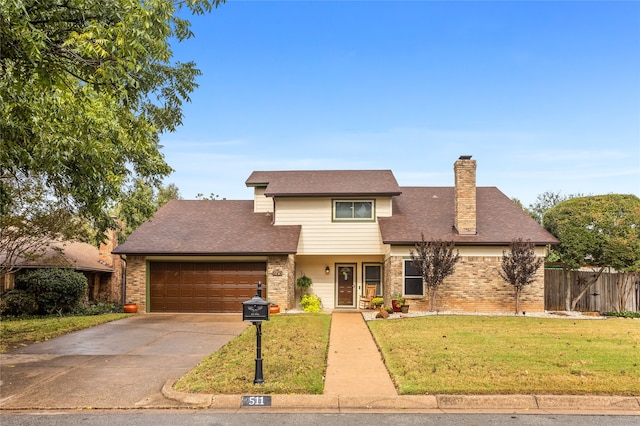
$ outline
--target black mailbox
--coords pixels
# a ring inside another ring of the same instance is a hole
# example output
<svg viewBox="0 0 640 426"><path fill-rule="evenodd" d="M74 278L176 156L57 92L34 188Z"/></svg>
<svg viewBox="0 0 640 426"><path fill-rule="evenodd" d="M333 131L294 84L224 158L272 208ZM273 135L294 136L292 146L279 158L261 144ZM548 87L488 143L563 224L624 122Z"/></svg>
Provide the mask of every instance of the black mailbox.
<svg viewBox="0 0 640 426"><path fill-rule="evenodd" d="M247 301L243 302L243 321L249 321L256 322L269 321L269 303L257 295L251 299Z"/></svg>

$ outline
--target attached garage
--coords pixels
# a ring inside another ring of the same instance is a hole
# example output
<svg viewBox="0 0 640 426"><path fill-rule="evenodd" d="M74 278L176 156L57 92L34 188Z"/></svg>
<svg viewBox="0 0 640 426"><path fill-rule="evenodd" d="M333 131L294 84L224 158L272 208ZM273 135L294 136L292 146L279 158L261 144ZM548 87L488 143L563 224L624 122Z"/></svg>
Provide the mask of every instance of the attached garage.
<svg viewBox="0 0 640 426"><path fill-rule="evenodd" d="M149 262L149 312L215 313L234 313L242 311L242 303L255 295L258 281L266 284L266 263L262 262ZM267 294L265 287L263 295Z"/></svg>

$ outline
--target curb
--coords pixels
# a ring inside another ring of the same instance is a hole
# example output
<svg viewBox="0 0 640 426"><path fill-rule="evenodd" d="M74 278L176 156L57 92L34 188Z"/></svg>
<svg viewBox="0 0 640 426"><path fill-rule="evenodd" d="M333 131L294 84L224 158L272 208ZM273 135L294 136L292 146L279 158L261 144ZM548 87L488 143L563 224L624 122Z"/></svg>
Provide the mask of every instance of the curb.
<svg viewBox="0 0 640 426"><path fill-rule="evenodd" d="M234 410L246 409L255 410L271 409L281 411L286 409L294 411L300 410L319 411L363 410L414 411L436 410L441 411L456 410L511 410L548 412L546 411L612 412L616 414L640 415L640 396L588 396L566 395L401 395L393 397L326 395L271 395L271 407L244 407L242 403L243 395L227 395L186 393L173 389L174 381L168 380L162 388L163 396L192 408L204 408Z"/></svg>

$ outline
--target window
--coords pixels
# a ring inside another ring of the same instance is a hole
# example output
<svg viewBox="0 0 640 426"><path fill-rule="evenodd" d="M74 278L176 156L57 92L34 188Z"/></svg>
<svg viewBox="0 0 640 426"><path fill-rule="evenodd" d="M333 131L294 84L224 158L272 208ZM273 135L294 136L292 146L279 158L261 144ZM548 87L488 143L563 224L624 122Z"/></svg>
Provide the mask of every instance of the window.
<svg viewBox="0 0 640 426"><path fill-rule="evenodd" d="M365 264L363 268L364 268L364 274L363 272L365 287L365 295L366 293L366 288L370 286L376 286L376 296L380 296L384 293L382 293L381 269L381 265L377 264L374 265L370 264Z"/></svg>
<svg viewBox="0 0 640 426"><path fill-rule="evenodd" d="M373 212L374 208L374 202L370 200L366 201L358 200L334 200L333 209L333 219L339 221L373 220L374 218Z"/></svg>
<svg viewBox="0 0 640 426"><path fill-rule="evenodd" d="M404 271L404 295L417 295L421 296L424 295L424 289L422 277L415 269L411 260L405 260Z"/></svg>

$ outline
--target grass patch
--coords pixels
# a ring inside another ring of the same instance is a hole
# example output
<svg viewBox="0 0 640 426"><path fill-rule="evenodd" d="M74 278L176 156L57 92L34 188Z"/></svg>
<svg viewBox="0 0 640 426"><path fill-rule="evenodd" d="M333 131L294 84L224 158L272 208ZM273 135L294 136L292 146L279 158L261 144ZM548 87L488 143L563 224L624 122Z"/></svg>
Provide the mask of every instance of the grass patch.
<svg viewBox="0 0 640 426"><path fill-rule="evenodd" d="M640 395L640 323L634 320L610 319L600 321L530 318L455 316L429 316L387 321L373 321L368 324L381 350L386 364L400 394L583 394Z"/></svg>
<svg viewBox="0 0 640 426"><path fill-rule="evenodd" d="M30 344L40 342L75 331L108 322L124 318L131 315L114 313L116 314L112 314L81 316L47 317L43 318L17 319L2 318L0 325L0 353L4 353L10 350L26 346Z"/></svg>
<svg viewBox="0 0 640 426"><path fill-rule="evenodd" d="M264 384L254 385L256 345L256 329L252 326L247 328L242 334L208 357L175 384L175 388L182 391L221 394L236 394L256 392L271 394L323 394L331 316L326 314L289 314L271 316L269 321L262 324L262 351Z"/></svg>

